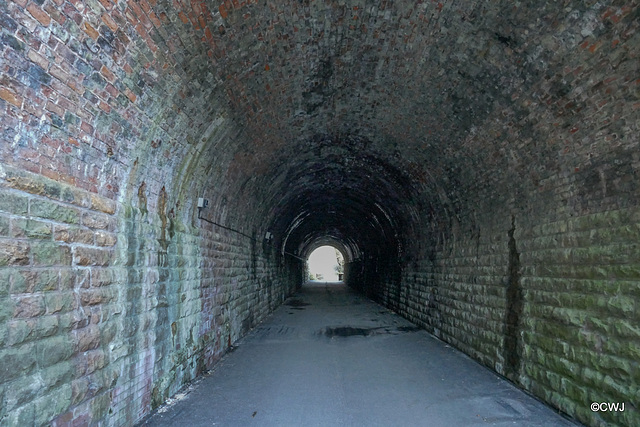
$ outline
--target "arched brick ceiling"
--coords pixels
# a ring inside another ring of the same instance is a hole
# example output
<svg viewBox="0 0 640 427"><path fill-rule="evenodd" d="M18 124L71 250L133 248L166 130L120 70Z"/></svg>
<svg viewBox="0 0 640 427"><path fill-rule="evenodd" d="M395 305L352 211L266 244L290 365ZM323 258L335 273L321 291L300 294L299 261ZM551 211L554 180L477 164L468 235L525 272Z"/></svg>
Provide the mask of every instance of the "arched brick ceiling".
<svg viewBox="0 0 640 427"><path fill-rule="evenodd" d="M211 74L229 104L229 113L238 131L236 140L225 142L225 149L234 151L226 177L236 191L262 203L254 208L257 221L267 216L280 235L288 228L281 224L307 211L310 228L317 231L337 226L320 218L328 205L344 213L339 222L362 235L372 231L359 226L382 220L374 214L376 204L391 215L390 228L410 222L412 210L454 214L469 195L498 181L511 180L515 194L535 187L546 171L555 171L562 166L553 146L539 142L548 138L548 125L542 122L551 114L557 128L572 126L586 106L576 102L568 115L563 100L571 90L575 64L566 59L580 56L581 67L596 66L592 48L579 45L589 39L604 49L618 34L609 34L603 6L594 2L489 2L384 1L375 3L323 1L225 3L212 13ZM631 23L634 13L623 18ZM623 52L620 61L632 52Z"/></svg>
<svg viewBox="0 0 640 427"><path fill-rule="evenodd" d="M92 62L118 71L114 80L124 107L127 96L136 106L118 109L119 118L98 119L95 127L101 150L108 153L112 146L124 168L102 171L112 182L105 194L127 184L133 195L143 176L154 193L172 181L178 201L205 194L212 199L213 218L249 233L271 230L279 241L299 250L327 231L340 236L367 236L374 230L385 237L378 244L402 241L419 221L446 222L485 203L488 212L500 200L519 200L542 187L547 176L570 171L607 151L578 137L590 127L589 117L606 101L606 75L613 67L630 98L639 96L633 85L638 66L637 41L638 9L616 1L501 1L497 2L447 1L300 1L196 2L157 0L112 4L88 33L85 45L71 46ZM310 221L293 244L289 239L292 221L302 215ZM321 215L331 205L342 215L337 222ZM625 123L615 116L613 134L624 132ZM101 72L94 84L104 84L110 73ZM55 48L64 57L66 47Z"/></svg>

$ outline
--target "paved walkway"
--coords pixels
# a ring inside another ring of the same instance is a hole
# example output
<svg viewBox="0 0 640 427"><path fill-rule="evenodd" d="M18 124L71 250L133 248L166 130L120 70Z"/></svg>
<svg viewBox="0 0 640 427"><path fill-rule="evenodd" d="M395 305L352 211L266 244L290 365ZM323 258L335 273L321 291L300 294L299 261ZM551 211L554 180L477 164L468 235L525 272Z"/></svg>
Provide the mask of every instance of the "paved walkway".
<svg viewBox="0 0 640 427"><path fill-rule="evenodd" d="M238 343L235 350L223 358L212 373L191 387L188 393L178 395L177 401L162 408L144 424L151 426L442 426L571 426L576 425L454 349L403 319L340 284L310 283L273 313L271 317Z"/></svg>

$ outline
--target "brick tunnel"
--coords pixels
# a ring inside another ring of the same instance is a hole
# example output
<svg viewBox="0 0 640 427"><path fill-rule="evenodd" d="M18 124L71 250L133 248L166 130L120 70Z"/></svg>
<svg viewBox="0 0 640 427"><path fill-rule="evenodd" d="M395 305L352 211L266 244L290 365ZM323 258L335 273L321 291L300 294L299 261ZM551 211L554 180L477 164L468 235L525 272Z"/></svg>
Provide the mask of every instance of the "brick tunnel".
<svg viewBox="0 0 640 427"><path fill-rule="evenodd" d="M568 416L590 426L640 425L640 177L640 10L638 1L365 1L5 0L0 7L0 425L134 425L218 361L229 347L281 305L305 280L305 259L313 249L329 243L344 252L346 285L399 314ZM591 402L625 402L625 411L591 411Z"/></svg>

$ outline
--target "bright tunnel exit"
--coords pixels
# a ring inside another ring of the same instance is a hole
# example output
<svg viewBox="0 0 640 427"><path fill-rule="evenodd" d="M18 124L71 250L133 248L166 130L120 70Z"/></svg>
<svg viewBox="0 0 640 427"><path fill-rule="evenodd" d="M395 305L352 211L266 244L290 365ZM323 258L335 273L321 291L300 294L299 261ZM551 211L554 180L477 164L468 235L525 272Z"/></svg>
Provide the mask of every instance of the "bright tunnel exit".
<svg viewBox="0 0 640 427"><path fill-rule="evenodd" d="M307 261L308 273L308 279L314 281L337 282L343 281L344 269L344 258L341 252L333 246L321 246L313 251L309 256Z"/></svg>

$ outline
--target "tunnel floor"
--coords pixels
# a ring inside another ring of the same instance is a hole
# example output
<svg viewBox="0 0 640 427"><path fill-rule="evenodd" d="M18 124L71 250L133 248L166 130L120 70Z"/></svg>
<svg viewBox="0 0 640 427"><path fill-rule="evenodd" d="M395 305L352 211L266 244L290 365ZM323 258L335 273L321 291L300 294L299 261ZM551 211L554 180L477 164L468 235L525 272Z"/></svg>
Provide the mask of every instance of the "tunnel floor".
<svg viewBox="0 0 640 427"><path fill-rule="evenodd" d="M150 426L184 425L195 426L303 426L345 425L350 426L525 426L578 426L471 359L400 317L342 285L310 282L290 298L263 323L236 344L235 349L224 357L212 372L178 395L142 424Z"/></svg>

